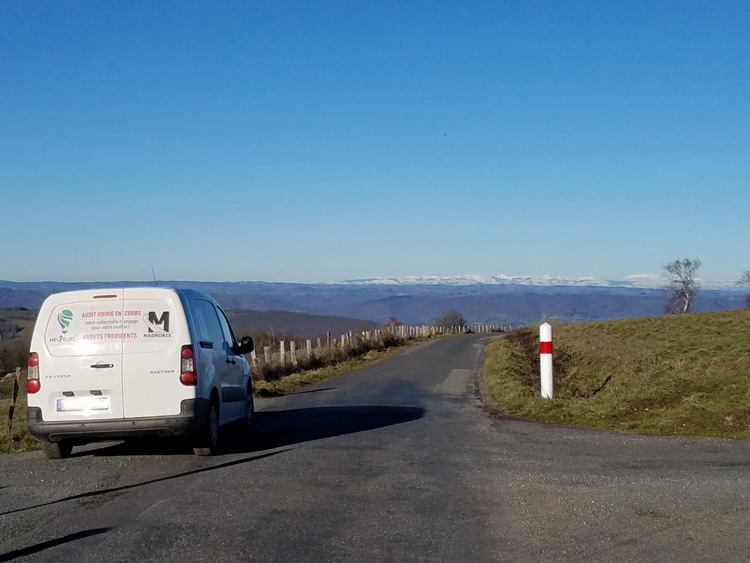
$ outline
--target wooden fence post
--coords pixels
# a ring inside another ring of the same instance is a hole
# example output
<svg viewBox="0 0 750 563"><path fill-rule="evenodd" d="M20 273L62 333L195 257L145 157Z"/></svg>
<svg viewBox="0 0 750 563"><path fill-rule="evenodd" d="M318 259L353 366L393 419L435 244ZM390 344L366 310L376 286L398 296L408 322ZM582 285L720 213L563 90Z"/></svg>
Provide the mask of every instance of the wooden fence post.
<svg viewBox="0 0 750 563"><path fill-rule="evenodd" d="M15 408L15 405L19 390L19 383L21 367L16 368L10 405L8 415L7 437L10 437L12 433L12 426Z"/></svg>
<svg viewBox="0 0 750 563"><path fill-rule="evenodd" d="M298 366L297 362L296 347L296 343L293 339L291 342L290 340L290 348L291 362L294 367Z"/></svg>
<svg viewBox="0 0 750 563"><path fill-rule="evenodd" d="M307 358L309 362L312 358L312 343L310 339L306 340L306 344Z"/></svg>
<svg viewBox="0 0 750 563"><path fill-rule="evenodd" d="M285 341L281 339L280 344L280 364L283 368L285 365L285 361L286 357L285 350Z"/></svg>
<svg viewBox="0 0 750 563"><path fill-rule="evenodd" d="M270 347L268 346L264 346L264 356L265 364L268 365L271 363Z"/></svg>

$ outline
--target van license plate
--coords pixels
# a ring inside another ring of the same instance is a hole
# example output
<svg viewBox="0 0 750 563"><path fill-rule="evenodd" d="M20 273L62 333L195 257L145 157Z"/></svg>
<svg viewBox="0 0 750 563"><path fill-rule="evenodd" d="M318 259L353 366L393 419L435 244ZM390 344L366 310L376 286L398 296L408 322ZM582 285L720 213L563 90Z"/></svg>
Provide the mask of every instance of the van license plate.
<svg viewBox="0 0 750 563"><path fill-rule="evenodd" d="M59 412L92 411L109 410L110 404L109 397L82 397L78 398L67 398L57 399L56 404L56 410Z"/></svg>

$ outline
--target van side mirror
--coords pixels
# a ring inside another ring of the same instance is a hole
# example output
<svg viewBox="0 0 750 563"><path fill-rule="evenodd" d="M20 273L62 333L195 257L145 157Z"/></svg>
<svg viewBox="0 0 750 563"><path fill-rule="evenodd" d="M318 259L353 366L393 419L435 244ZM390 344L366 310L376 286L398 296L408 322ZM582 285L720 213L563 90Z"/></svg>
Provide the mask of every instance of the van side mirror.
<svg viewBox="0 0 750 563"><path fill-rule="evenodd" d="M234 350L235 354L246 354L252 352L254 349L254 345L252 337L246 336L241 339L240 345L236 346Z"/></svg>

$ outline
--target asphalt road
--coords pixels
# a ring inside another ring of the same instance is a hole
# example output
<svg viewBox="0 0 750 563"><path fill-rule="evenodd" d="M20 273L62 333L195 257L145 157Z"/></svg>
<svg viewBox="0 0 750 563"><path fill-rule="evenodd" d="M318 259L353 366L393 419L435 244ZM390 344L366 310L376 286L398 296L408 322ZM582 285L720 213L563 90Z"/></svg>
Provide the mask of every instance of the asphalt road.
<svg viewBox="0 0 750 563"><path fill-rule="evenodd" d="M473 375L481 350L482 336L470 335L435 341L359 371L259 405L257 439L249 445L230 435L227 453L211 458L198 458L172 443L161 441L91 446L62 461L48 461L39 453L0 456L0 561L470 561L750 561L750 442L650 438L508 420L487 415L476 395Z"/></svg>

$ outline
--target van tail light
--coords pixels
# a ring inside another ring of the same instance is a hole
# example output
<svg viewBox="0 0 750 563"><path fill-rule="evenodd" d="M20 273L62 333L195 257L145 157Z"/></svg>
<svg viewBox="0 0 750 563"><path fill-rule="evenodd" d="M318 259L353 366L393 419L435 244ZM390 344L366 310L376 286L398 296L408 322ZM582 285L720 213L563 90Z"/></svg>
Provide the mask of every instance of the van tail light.
<svg viewBox="0 0 750 563"><path fill-rule="evenodd" d="M32 352L29 356L27 364L28 368L27 373L27 392L32 394L36 393L40 390L39 367L39 358L37 352Z"/></svg>
<svg viewBox="0 0 750 563"><path fill-rule="evenodd" d="M183 385L190 386L195 386L197 383L197 379L195 371L193 352L193 347L190 345L184 345L181 349L181 356L180 381Z"/></svg>

